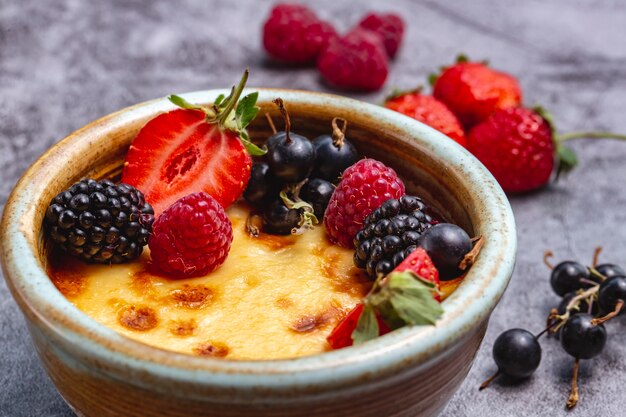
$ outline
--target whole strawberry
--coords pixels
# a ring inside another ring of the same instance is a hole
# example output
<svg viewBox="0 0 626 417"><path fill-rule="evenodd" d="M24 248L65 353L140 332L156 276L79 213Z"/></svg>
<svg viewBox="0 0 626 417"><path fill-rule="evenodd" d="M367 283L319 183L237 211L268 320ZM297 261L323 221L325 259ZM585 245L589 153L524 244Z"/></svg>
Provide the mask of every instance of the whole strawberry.
<svg viewBox="0 0 626 417"><path fill-rule="evenodd" d="M325 213L324 223L330 241L348 248L354 248L353 240L356 234L363 226L364 219L374 210L387 200L401 197L405 192L405 186L393 169L386 166L381 162L371 159L362 159L344 171L341 181L333 193Z"/></svg>
<svg viewBox="0 0 626 417"><path fill-rule="evenodd" d="M318 59L317 66L323 78L331 85L342 89L371 91L381 89L388 75L388 60L385 48L379 36L372 32L361 28L356 28L344 37L333 39L323 51Z"/></svg>
<svg viewBox="0 0 626 417"><path fill-rule="evenodd" d="M233 238L232 225L223 208L214 198L203 192L188 195L178 200L161 214L153 225L153 232L148 243L154 265L173 278L186 278L205 275L213 271L225 261L228 255Z"/></svg>
<svg viewBox="0 0 626 417"><path fill-rule="evenodd" d="M509 74L497 71L480 62L467 62L466 58L460 57L457 63L445 69L433 82L434 89L433 94L436 98L446 104L458 118L465 128L470 128L484 120L497 110L520 106L522 99L522 94L520 86L517 80Z"/></svg>
<svg viewBox="0 0 626 417"><path fill-rule="evenodd" d="M468 136L468 150L482 162L494 176L506 192L520 192L529 191L540 187L548 182L555 166L555 148L552 131L549 123L539 114L533 110L525 108L511 108L497 111L486 120L472 129Z"/></svg>
<svg viewBox="0 0 626 417"><path fill-rule="evenodd" d="M389 58L393 59L396 55L401 44L404 31L404 23L401 17L394 14L370 13L361 20L358 25L360 27L374 32L381 38Z"/></svg>
<svg viewBox="0 0 626 417"><path fill-rule="evenodd" d="M278 60L295 63L305 63L314 62L322 49L332 38L337 36L334 28L328 23L319 19L310 9L303 5L286 3L280 3L275 5L263 27L263 44L265 49L270 56Z"/></svg>
<svg viewBox="0 0 626 417"><path fill-rule="evenodd" d="M397 94L387 99L384 105L388 108L399 112L415 119L430 126L451 138L464 147L466 146L466 138L462 127L456 116L450 110L446 105L432 96L420 94L419 90L416 90Z"/></svg>

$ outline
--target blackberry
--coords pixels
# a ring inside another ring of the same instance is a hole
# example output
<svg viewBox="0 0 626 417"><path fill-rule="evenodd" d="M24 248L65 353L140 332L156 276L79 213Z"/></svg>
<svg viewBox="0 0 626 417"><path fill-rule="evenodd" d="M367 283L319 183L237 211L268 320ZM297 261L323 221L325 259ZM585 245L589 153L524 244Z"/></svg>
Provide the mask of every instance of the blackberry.
<svg viewBox="0 0 626 417"><path fill-rule="evenodd" d="M50 237L65 251L90 263L121 263L139 257L148 241L154 220L154 209L146 202L142 193L130 185L122 183L116 185L108 180L97 181L93 179L85 179L76 183L55 197L47 208L44 220L46 230Z"/></svg>
<svg viewBox="0 0 626 417"><path fill-rule="evenodd" d="M388 200L366 217L363 227L356 235L354 241L356 249L354 260L356 266L367 271L368 275L374 279L379 273L384 275L390 272L412 252L416 249L418 240L423 232L432 226L433 218L424 212L426 207L423 201L417 197L405 195L397 199Z"/></svg>

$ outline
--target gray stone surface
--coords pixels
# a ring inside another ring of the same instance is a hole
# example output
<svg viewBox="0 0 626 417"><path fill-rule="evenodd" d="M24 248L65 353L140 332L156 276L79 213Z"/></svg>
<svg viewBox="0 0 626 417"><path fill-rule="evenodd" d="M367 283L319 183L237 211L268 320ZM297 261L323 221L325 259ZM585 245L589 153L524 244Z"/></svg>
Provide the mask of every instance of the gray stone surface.
<svg viewBox="0 0 626 417"><path fill-rule="evenodd" d="M0 205L4 203L17 178L45 149L82 125L124 106L170 93L229 86L246 66L251 67L251 85L327 91L314 69L285 69L267 64L260 47L259 27L272 1L158 1L0 0ZM324 0L308 3L344 31L368 9L394 10L404 16L409 25L405 44L392 69L385 91L395 87L411 87L426 82L427 74L462 51L519 76L525 92L525 103L541 103L552 110L561 131L598 128L626 132L626 46L626 9L620 0L571 0L507 2L472 1L436 2L401 1L383 2L373 0L356 2ZM626 322L610 323L610 340L604 355L582 364L580 405L569 414L564 411L572 362L553 340L542 340L544 359L535 377L517 386L502 381L478 394L477 384L495 370L490 357L491 344L500 332L514 326L540 331L547 310L558 301L551 293L541 258L544 249L553 249L558 257L589 261L595 245L604 245L603 259L626 265L626 144L607 141L573 143L581 158L581 166L566 179L539 192L511 198L519 229L518 263L511 285L493 316L486 337L467 380L442 415L446 417L483 416L585 416L612 417L625 415ZM0 416L71 416L38 363L21 316L4 283L0 279ZM385 94L354 95L370 102L379 102Z"/></svg>

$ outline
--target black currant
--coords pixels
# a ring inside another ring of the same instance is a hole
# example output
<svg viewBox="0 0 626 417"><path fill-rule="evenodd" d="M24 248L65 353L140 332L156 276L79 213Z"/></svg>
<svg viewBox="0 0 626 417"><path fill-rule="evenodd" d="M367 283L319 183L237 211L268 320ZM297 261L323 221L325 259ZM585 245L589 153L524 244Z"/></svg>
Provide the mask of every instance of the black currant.
<svg viewBox="0 0 626 417"><path fill-rule="evenodd" d="M614 276L626 276L626 271L618 265L612 264L603 264L595 266L595 269L602 275L607 278L610 278Z"/></svg>
<svg viewBox="0 0 626 417"><path fill-rule="evenodd" d="M267 150L266 159L273 174L282 181L290 183L296 183L305 179L310 173L315 161L315 149L310 140L303 136L291 132L290 119L281 99L276 99L275 102L278 106L285 120L285 131L274 133L267 141Z"/></svg>
<svg viewBox="0 0 626 417"><path fill-rule="evenodd" d="M562 299L557 309L559 315L565 314L567 307L574 297L575 297L579 294L576 292L570 292L565 295ZM585 313L589 312L589 304L586 298L578 302L577 306L578 308L571 311L571 314L579 313L577 312ZM591 314L595 316L599 311L599 307L597 302L593 302L592 306Z"/></svg>
<svg viewBox="0 0 626 417"><path fill-rule="evenodd" d="M565 351L572 356L578 359L590 359L601 353L606 343L607 335L604 325L593 323L593 316L585 313L578 313L570 317L560 330L560 338L561 344Z"/></svg>
<svg viewBox="0 0 626 417"><path fill-rule="evenodd" d="M607 314L615 310L617 302L621 300L626 304L626 276L614 276L601 283L598 294L598 300L602 312ZM626 305L621 309L619 314L623 314L626 310Z"/></svg>
<svg viewBox="0 0 626 417"><path fill-rule="evenodd" d="M357 150L345 137L345 131L347 123L344 119L334 118L332 122L333 131L332 135L322 135L314 139L313 143L316 153L315 166L313 176L321 178L332 182L336 182L345 169L356 163L359 158ZM343 121L343 127L341 130L337 125L337 121Z"/></svg>
<svg viewBox="0 0 626 417"><path fill-rule="evenodd" d="M243 194L245 200L253 206L262 206L269 202L272 199L277 197L280 190L280 183L271 172L269 165L265 162L257 162L252 166L250 178L246 188Z"/></svg>
<svg viewBox="0 0 626 417"><path fill-rule="evenodd" d="M279 199L272 202L263 212L263 225L264 229L267 233L279 235L287 235L291 234L293 229L298 227L301 220L301 214L299 209L291 209L286 206L282 200Z"/></svg>
<svg viewBox="0 0 626 417"><path fill-rule="evenodd" d="M458 267L460 263L468 252L472 250L472 243L470 238L466 232L458 226L448 223L440 223L424 231L416 244L426 250L440 274L440 278L444 280L454 279L463 273Z"/></svg>
<svg viewBox="0 0 626 417"><path fill-rule="evenodd" d="M493 357L501 373L514 378L527 378L536 370L540 363L542 354L541 346L534 335L526 330L520 329L510 329L501 334L496 340L493 347Z"/></svg>
<svg viewBox="0 0 626 417"><path fill-rule="evenodd" d="M583 265L577 262L571 261L564 261L555 266L551 273L550 280L553 291L560 296L563 296L568 293L577 291L577 290L590 287L593 284L585 281L589 279L589 270Z"/></svg>
<svg viewBox="0 0 626 417"><path fill-rule="evenodd" d="M303 186L302 193L302 199L312 205L316 216L321 221L335 188L332 183L323 179L315 178L310 180Z"/></svg>

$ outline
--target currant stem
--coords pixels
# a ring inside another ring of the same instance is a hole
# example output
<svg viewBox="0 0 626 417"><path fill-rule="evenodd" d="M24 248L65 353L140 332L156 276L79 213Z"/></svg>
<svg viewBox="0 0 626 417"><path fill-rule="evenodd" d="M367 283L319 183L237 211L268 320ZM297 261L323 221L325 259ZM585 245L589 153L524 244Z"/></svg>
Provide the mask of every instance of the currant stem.
<svg viewBox="0 0 626 417"><path fill-rule="evenodd" d="M602 281L604 281L608 278L595 269L593 266L588 268L590 273L598 278ZM594 284L596 284L595 281Z"/></svg>
<svg viewBox="0 0 626 417"><path fill-rule="evenodd" d="M601 246L594 248L594 253L593 257L592 266L594 269L597 265L599 260L599 257L603 249Z"/></svg>
<svg viewBox="0 0 626 417"><path fill-rule="evenodd" d="M571 409L576 406L579 399L578 386L578 376L580 361L581 360L577 358L575 361L573 371L572 383L571 387L570 394L566 403L566 408Z"/></svg>
<svg viewBox="0 0 626 417"><path fill-rule="evenodd" d="M549 259L553 257L554 255L552 251L548 250L544 252L543 261L546 266L551 270L554 269L554 265L550 263Z"/></svg>
<svg viewBox="0 0 626 417"><path fill-rule="evenodd" d="M286 144L290 144L292 142L290 138L290 130L291 126L289 114L284 106L284 102L281 98L277 98L273 100L273 101L278 107L281 114L283 118L285 123L285 127L284 129L286 136Z"/></svg>
<svg viewBox="0 0 626 417"><path fill-rule="evenodd" d="M245 70L239 83L233 90L231 94L230 99L227 106L223 109L217 117L217 120L220 125L224 124L229 115L235 108L246 84L250 70L246 69Z"/></svg>
<svg viewBox="0 0 626 417"><path fill-rule="evenodd" d="M604 323L619 315L620 312L624 306L624 301L620 299L616 304L614 311L613 311L602 317L592 319L591 322L594 325L599 325Z"/></svg>
<svg viewBox="0 0 626 417"><path fill-rule="evenodd" d="M501 375L501 371L499 370L481 384L479 387L479 391L481 391L488 387L493 381Z"/></svg>
<svg viewBox="0 0 626 417"><path fill-rule="evenodd" d="M568 140L577 139L590 138L603 139L607 139L626 140L626 135L613 133L614 132L573 132L569 133L563 134L555 136L555 140L560 143Z"/></svg>
<svg viewBox="0 0 626 417"><path fill-rule="evenodd" d="M274 135L275 134L277 133L277 130L273 121L269 113L265 113L265 116L271 129Z"/></svg>
<svg viewBox="0 0 626 417"><path fill-rule="evenodd" d="M255 224L255 219L257 219L261 217L256 213L250 213L247 218L246 221L246 230L250 236L255 238L260 236L260 228L256 225Z"/></svg>
<svg viewBox="0 0 626 417"><path fill-rule="evenodd" d="M336 117L333 118L331 123L332 127L332 133L333 145L339 149L341 149L345 138L345 134L347 127L347 123L346 119ZM342 122L342 128L339 128L338 123L339 121Z"/></svg>
<svg viewBox="0 0 626 417"><path fill-rule="evenodd" d="M474 244L473 248L467 253L461 261L458 266L460 270L464 271L469 268L473 264L480 253L484 245L484 237L480 236L473 240Z"/></svg>
<svg viewBox="0 0 626 417"><path fill-rule="evenodd" d="M538 339L553 328L555 326L558 324L558 321L555 321L551 323L548 323L547 327L535 336L535 339ZM549 321L551 321L549 316L548 322Z"/></svg>

